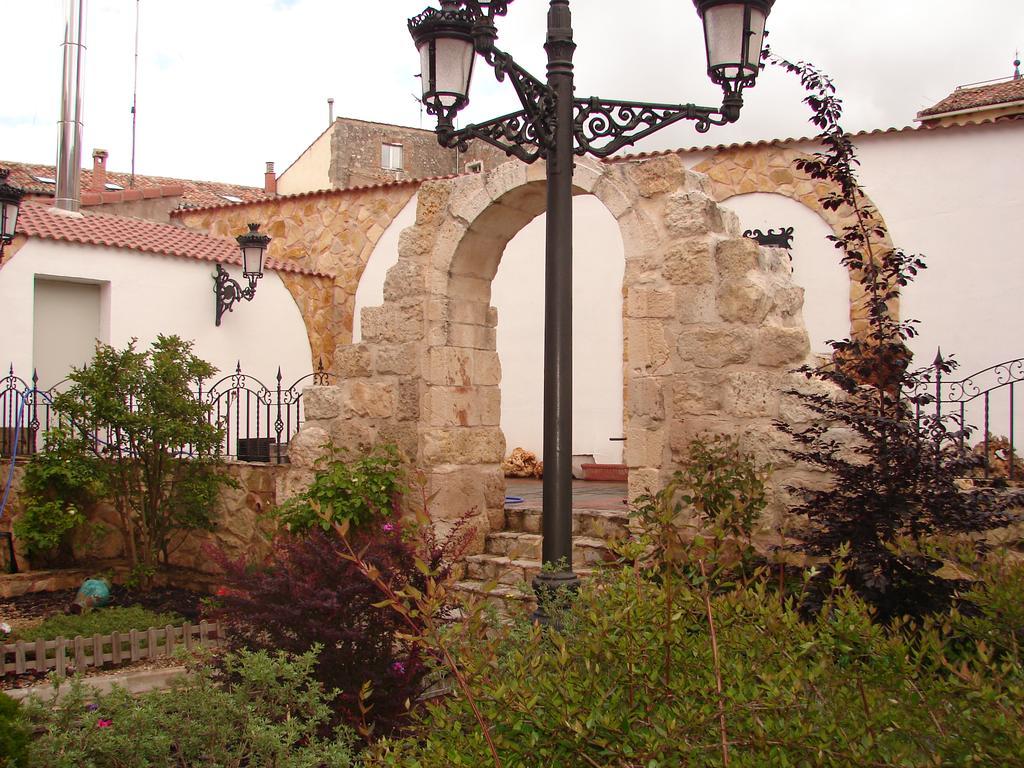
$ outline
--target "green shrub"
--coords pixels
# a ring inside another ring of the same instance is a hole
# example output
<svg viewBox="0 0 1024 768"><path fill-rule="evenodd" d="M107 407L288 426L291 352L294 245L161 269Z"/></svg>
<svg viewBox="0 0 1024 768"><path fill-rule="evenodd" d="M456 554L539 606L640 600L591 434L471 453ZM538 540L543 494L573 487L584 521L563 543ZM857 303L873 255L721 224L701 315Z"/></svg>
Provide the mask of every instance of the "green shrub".
<svg viewBox="0 0 1024 768"><path fill-rule="evenodd" d="M1012 643L1020 628L1021 566L1007 563L977 568L982 577L957 611L923 625L877 623L873 608L845 583L847 565L842 557L830 566L831 580L820 611L808 620L798 607L817 576L811 568L793 595L784 592L766 567L751 570L753 559L738 551L760 500L760 469L748 457L705 442L695 443L686 466L663 491L646 499L635 517L639 535L619 549L628 560L585 581L551 628L520 619L510 625L486 621L484 612L471 610L439 640L454 680L453 693L416 710L416 726L406 739L380 741L366 752L366 765L408 768L575 766L666 768L670 766L872 766L1021 765L1024 743L1024 669ZM689 532L672 523L688 511L697 522Z"/></svg>
<svg viewBox="0 0 1024 768"><path fill-rule="evenodd" d="M337 524L346 524L358 529L375 519L390 518L397 508L396 501L404 490L402 460L397 447L391 444L381 444L364 453L353 455L348 451L330 446L328 455L316 461L316 476L308 490L293 497L275 510L275 515L294 533L302 533L317 526L327 531Z"/></svg>
<svg viewBox="0 0 1024 768"><path fill-rule="evenodd" d="M28 726L18 703L0 691L0 768L28 768L28 748L30 737Z"/></svg>
<svg viewBox="0 0 1024 768"><path fill-rule="evenodd" d="M225 679L217 679L206 665L197 666L190 680L173 683L171 691L155 691L134 698L123 690L92 697L79 680L53 705L31 700L25 707L30 720L40 733L30 748L33 768L127 768L211 766L261 768L317 768L323 765L342 768L353 764L350 734L344 728L329 734L321 733L330 711L328 704L334 693L325 691L310 678L316 653L294 657L242 652L227 659Z"/></svg>
<svg viewBox="0 0 1024 768"><path fill-rule="evenodd" d="M68 448L65 435L58 427L47 434L46 449L32 456L26 467L22 487L24 510L13 523L14 534L26 547L29 554L38 565L67 565L73 560L70 539L72 533L87 522L86 511L102 493L102 481L92 465L80 460L76 452Z"/></svg>
<svg viewBox="0 0 1024 768"><path fill-rule="evenodd" d="M920 639L874 624L870 608L846 587L836 589L813 622L803 622L791 602L782 603L769 589L767 577L709 600L715 631L712 635L702 588L692 585L676 588L669 605L665 585L650 579L630 567L584 584L564 633L535 626L491 627L492 640L474 638L457 646L456 653L504 767L563 765L638 766L724 765L724 750L731 766L832 766L1019 765L1024 749L1024 671L1019 662L994 660L981 644L951 666L944 657L946 640L938 629L924 630ZM418 768L495 764L467 696L453 695L427 705L413 738L379 744L371 764Z"/></svg>
<svg viewBox="0 0 1024 768"><path fill-rule="evenodd" d="M25 641L33 641L37 639L72 638L76 636L90 637L96 634L107 635L115 631L127 632L133 629L144 630L151 627L162 628L168 625L181 625L185 619L175 614L156 613L138 606L125 607L113 606L93 610L77 615L55 615L36 625L16 632L17 639Z"/></svg>

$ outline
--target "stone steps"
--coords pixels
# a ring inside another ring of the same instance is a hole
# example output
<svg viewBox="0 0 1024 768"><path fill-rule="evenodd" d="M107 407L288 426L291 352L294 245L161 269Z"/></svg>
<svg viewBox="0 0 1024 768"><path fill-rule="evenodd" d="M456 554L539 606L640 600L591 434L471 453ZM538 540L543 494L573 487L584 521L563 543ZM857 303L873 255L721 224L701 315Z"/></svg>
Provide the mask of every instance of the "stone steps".
<svg viewBox="0 0 1024 768"><path fill-rule="evenodd" d="M620 511L576 509L573 513L572 534L604 539L614 539L623 538L628 532L629 518L625 510ZM541 533L541 521L542 515L540 507L524 507L517 505L505 508L505 531L514 531L537 534Z"/></svg>
<svg viewBox="0 0 1024 768"><path fill-rule="evenodd" d="M533 579L541 570L541 563L539 559L513 559L509 557L487 554L467 556L465 559L467 567L466 576L468 580L478 580L482 582L495 581L504 585L531 584ZM574 572L582 578L588 576L593 572L593 567L574 567Z"/></svg>
<svg viewBox="0 0 1024 768"><path fill-rule="evenodd" d="M484 554L501 556L516 560L540 560L542 555L542 538L540 534L532 534L513 531L503 531L487 535ZM583 567L613 559L604 539L590 537L574 536L572 552L573 565Z"/></svg>
<svg viewBox="0 0 1024 768"><path fill-rule="evenodd" d="M533 579L541 570L542 544L540 507L514 505L505 509L505 530L489 533L486 539L484 553L465 557L466 572L463 580L456 584L456 589L466 594L482 597L505 613L534 608L535 602L531 587ZM615 559L607 546L608 541L624 538L628 532L629 518L625 511L575 509L573 513L573 571L583 579L592 574L595 566ZM490 583L497 583L489 592L484 588Z"/></svg>

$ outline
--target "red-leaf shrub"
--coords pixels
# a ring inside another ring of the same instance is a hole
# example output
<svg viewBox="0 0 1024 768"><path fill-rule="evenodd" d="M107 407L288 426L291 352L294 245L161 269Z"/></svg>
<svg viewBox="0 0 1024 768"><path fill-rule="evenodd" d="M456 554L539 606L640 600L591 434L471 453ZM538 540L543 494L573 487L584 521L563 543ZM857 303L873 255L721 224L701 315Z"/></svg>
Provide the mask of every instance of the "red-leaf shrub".
<svg viewBox="0 0 1024 768"><path fill-rule="evenodd" d="M336 534L313 527L308 533L280 535L267 562L257 566L227 560L221 553L213 555L225 569L227 587L219 597L224 621L229 622L231 646L302 653L318 643L321 648L315 676L326 687L342 691L334 703L339 718L354 726L366 739L390 734L403 722L409 707L419 693L427 668L418 649L398 635L410 631L396 612L386 607L374 607L386 598L379 587L366 578L347 556L348 550ZM417 566L417 558L442 578L448 576L452 564L463 551L467 537L466 525L458 525L444 540L437 541L429 524L407 532L396 519L374 523L348 534L349 545L379 571L383 582L398 590L409 584L422 589L426 577Z"/></svg>

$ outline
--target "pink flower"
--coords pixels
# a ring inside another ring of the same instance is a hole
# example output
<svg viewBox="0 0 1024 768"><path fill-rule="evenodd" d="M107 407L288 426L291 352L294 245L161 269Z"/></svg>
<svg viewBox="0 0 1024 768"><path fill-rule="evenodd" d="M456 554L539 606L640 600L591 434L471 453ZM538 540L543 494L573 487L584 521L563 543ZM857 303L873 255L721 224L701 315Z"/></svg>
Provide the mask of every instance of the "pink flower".
<svg viewBox="0 0 1024 768"><path fill-rule="evenodd" d="M386 523L382 526L382 530L385 532L391 532L395 530L395 525L391 523Z"/></svg>
<svg viewBox="0 0 1024 768"><path fill-rule="evenodd" d="M113 723L113 719L105 719L101 718L97 720L97 727L102 728L107 728L111 727Z"/></svg>
<svg viewBox="0 0 1024 768"><path fill-rule="evenodd" d="M216 589L215 594L218 596L225 596L229 594L229 590L225 587L221 586Z"/></svg>
<svg viewBox="0 0 1024 768"><path fill-rule="evenodd" d="M396 661L391 665L391 669L394 674L399 675L404 675L406 670L405 665L401 662Z"/></svg>

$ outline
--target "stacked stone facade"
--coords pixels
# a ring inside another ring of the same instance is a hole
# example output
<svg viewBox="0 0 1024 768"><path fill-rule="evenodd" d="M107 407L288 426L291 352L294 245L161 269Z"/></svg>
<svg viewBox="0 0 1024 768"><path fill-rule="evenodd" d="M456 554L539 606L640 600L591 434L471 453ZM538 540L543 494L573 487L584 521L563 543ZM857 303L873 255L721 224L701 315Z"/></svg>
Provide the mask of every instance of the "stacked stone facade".
<svg viewBox="0 0 1024 768"><path fill-rule="evenodd" d="M469 164L480 162L484 169L493 168L507 159L504 153L481 141L472 142L467 153L441 147L434 131L339 117L333 124L331 135L331 158L329 174L331 185L339 189L399 180L436 177L464 173ZM381 144L399 145L402 150L402 169L392 170L383 168L381 162Z"/></svg>
<svg viewBox="0 0 1024 768"><path fill-rule="evenodd" d="M827 223L836 237L843 237L848 227L857 226L856 213L846 205L834 210L827 208L820 202L835 190L828 182L814 179L796 168L797 160L812 160L809 156L794 149L776 145L760 146L743 145L723 148L710 158L697 165L694 170L708 175L710 182L710 193L715 202L723 202L736 195L759 192L783 195L802 204L814 212ZM850 310L851 332L856 338L868 329L863 289L855 272L850 273ZM866 207L875 208L877 219L884 224L884 219L867 195L862 200ZM893 248L886 227L886 235L877 242L884 248ZM889 304L894 316L899 314L898 299Z"/></svg>
<svg viewBox="0 0 1024 768"><path fill-rule="evenodd" d="M325 369L333 372L335 350L338 345L350 342L356 290L364 268L380 237L416 191L417 183L393 184L371 189L327 191L279 198L243 205L177 211L173 217L186 226L220 237L233 237L245 231L248 222L260 222L262 231L272 237L267 256L333 276L325 277L281 272L280 276L300 308L309 336L314 370L321 360Z"/></svg>
<svg viewBox="0 0 1024 768"><path fill-rule="evenodd" d="M711 432L738 434L765 458L780 439L771 423L785 407L780 393L792 382L788 371L806 359L810 348L801 320L802 290L792 284L786 256L741 237L736 217L713 201L708 177L686 170L677 155L610 165L578 161L574 181L579 192L598 196L618 222L624 245L625 447L630 497L662 486L696 434ZM416 224L400 234L398 263L387 273L383 305L362 310L363 343L339 346L334 361L342 383L307 394L306 425L291 445L293 467L308 474L325 441L351 446L385 440L397 442L423 472L433 514L441 527L468 513L483 533L503 525L504 481L500 465L506 447L499 423L501 370L495 349L496 310L490 306L490 285L507 242L545 207L544 168L509 162L486 174L427 182L420 187Z"/></svg>

